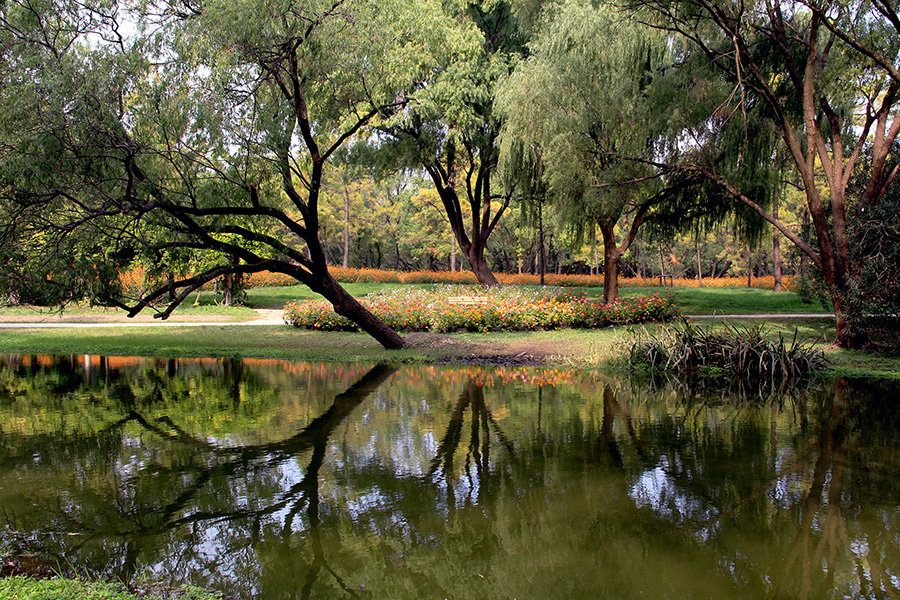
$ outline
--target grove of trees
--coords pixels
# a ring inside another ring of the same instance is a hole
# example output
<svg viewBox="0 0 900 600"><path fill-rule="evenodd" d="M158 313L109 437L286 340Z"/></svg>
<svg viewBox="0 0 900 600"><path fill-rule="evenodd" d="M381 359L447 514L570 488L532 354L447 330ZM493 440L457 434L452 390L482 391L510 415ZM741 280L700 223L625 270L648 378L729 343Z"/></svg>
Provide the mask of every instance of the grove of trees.
<svg viewBox="0 0 900 600"><path fill-rule="evenodd" d="M674 0L106 0L96 3L43 0L0 1L0 294L6 301L57 303L83 298L136 313L152 305L164 319L192 292L221 277L238 278L264 270L289 275L317 292L386 347L401 348L406 342L367 311L334 280L329 265L403 269L460 268L464 259L481 284L497 285L494 270L604 272L605 301L617 299L619 271L640 276L680 273L698 278L763 270L781 276L783 253L789 270L813 272L835 310L838 346L865 344L864 314L897 311L896 260L900 240L896 196L900 28L896 2ZM158 285L130 298L118 275L138 264L148 268Z"/></svg>

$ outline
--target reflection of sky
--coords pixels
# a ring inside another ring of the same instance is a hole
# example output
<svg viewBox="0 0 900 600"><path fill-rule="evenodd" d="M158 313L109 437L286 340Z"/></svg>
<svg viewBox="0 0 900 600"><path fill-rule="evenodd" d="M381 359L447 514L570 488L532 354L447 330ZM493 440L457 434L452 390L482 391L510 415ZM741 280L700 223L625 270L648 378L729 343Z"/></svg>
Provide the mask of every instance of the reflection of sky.
<svg viewBox="0 0 900 600"><path fill-rule="evenodd" d="M663 457L658 465L641 473L629 489L629 496L633 498L637 507L642 508L649 507L660 515L675 521L680 521L705 515L710 511L704 509L702 502L681 489L667 472L668 464L668 457Z"/></svg>

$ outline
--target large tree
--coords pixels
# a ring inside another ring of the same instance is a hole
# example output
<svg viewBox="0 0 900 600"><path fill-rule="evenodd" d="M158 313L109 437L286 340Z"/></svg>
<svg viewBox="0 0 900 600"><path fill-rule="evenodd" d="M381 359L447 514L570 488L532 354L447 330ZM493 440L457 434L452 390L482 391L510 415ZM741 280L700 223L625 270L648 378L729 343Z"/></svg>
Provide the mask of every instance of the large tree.
<svg viewBox="0 0 900 600"><path fill-rule="evenodd" d="M898 171L895 144L900 127L897 98L900 87L900 23L893 3L876 0L851 3L835 2L695 0L641 0L630 7L655 13L647 24L671 32L686 65L695 59L713 67L735 91L720 110L741 120L754 111L772 124L803 188L815 238L809 243L748 194L744 188L717 169L718 156L706 156L707 160L681 165L718 183L789 238L821 272L828 287L837 320L836 344L849 347L864 341L847 320L852 282L861 266L852 253L848 222L854 215L881 204ZM859 196L849 194L852 177L863 179Z"/></svg>
<svg viewBox="0 0 900 600"><path fill-rule="evenodd" d="M428 53L419 51L417 20L404 3L367 0L177 0L142 3L131 11L111 0L94 5L15 0L0 3L0 141L0 196L5 214L13 215L3 230L3 242L41 239L40 250L50 256L71 246L68 240L89 237L99 261L123 260L178 249L213 251L220 259L197 274L170 280L131 302L112 279L98 287L95 300L128 308L130 316L165 299L164 318L192 291L222 275L272 271L288 274L328 299L338 311L390 349L404 346L403 339L377 319L331 277L319 236L319 199L326 170L336 151L375 118L402 107ZM74 275L65 270L52 274L59 279Z"/></svg>
<svg viewBox="0 0 900 600"><path fill-rule="evenodd" d="M432 17L435 23L445 23L441 31L439 48L435 50L443 59L442 64L415 94L415 100L383 130L393 138L384 148L393 158L424 169L432 180L459 247L480 283L496 287L498 283L485 257L487 243L512 199L513 191L502 187L497 174L501 120L494 106L497 86L507 76L526 50L525 43L526 35L522 17L509 0L464 0L457 2L445 2L441 12Z"/></svg>
<svg viewBox="0 0 900 600"><path fill-rule="evenodd" d="M604 251L604 299L608 304L618 298L618 263L644 225L654 223L672 227L702 215L719 186L700 187L698 175L677 172L659 161L678 152L676 117L660 109L677 91L663 73L674 61L665 37L648 30L634 19L611 8L574 0L547 7L542 28L531 45L532 53L503 85L498 101L504 115L502 165L512 178L519 172L527 178L517 184L520 191L535 190L535 194L523 194L539 205L547 196L579 235L593 235L595 225L600 229ZM540 185L529 185L528 177L541 179Z"/></svg>

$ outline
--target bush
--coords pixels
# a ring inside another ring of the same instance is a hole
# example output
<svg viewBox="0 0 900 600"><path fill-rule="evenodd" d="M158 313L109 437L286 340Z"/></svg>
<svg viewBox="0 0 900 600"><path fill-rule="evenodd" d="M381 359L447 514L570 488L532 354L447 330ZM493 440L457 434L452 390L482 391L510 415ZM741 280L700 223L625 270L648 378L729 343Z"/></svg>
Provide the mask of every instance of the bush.
<svg viewBox="0 0 900 600"><path fill-rule="evenodd" d="M689 375L704 371L725 373L734 376L757 378L786 378L797 377L825 368L827 364L822 352L798 342L796 330L792 341L787 345L780 333L776 343L765 338L761 327L745 328L726 327L723 333L712 332L686 323L657 337L649 334L638 336L631 344L628 354L630 366Z"/></svg>
<svg viewBox="0 0 900 600"><path fill-rule="evenodd" d="M423 331L446 332L465 330L474 332L552 329L561 327L596 328L613 325L668 320L677 314L673 297L656 295L627 298L608 306L587 298L584 293L556 288L533 288L507 287L492 289L475 286L445 286L429 290L408 288L367 295L361 302L389 326L398 331ZM290 302L284 308L284 321L297 327L335 331L356 331L356 326L348 320L335 314L326 302Z"/></svg>

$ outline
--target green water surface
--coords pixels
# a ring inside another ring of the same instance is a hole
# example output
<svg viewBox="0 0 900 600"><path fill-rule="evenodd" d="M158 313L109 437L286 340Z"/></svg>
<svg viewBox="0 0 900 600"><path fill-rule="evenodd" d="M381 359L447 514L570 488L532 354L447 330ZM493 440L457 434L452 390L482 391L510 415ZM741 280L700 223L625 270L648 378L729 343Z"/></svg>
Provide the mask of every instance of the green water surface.
<svg viewBox="0 0 900 600"><path fill-rule="evenodd" d="M636 383L587 372L513 368L474 368L222 360L164 360L90 357L8 356L0 360L0 549L10 555L33 554L96 576L201 585L240 599L337 598L434 599L643 598L896 598L900 593L900 417L897 382L819 381L771 398L706 391L677 382Z"/></svg>

